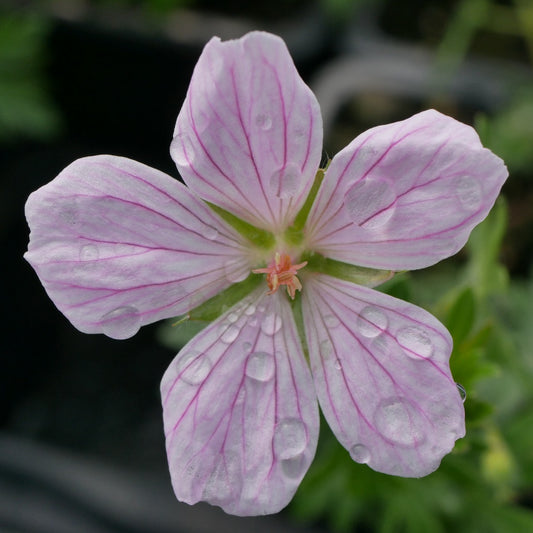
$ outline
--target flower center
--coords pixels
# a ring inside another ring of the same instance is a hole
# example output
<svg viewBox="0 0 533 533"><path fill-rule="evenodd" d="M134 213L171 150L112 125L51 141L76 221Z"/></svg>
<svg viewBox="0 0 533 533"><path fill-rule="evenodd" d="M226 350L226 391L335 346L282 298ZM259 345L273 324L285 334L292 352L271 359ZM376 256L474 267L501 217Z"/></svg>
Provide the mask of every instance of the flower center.
<svg viewBox="0 0 533 533"><path fill-rule="evenodd" d="M307 261L294 265L292 264L290 256L285 253L280 254L276 252L274 260L265 268L261 268L252 270L253 273L263 273L267 274L266 280L269 288L268 294L272 294L276 292L280 286L285 285L289 296L294 299L296 291L302 289L301 283L297 276L297 271L307 265Z"/></svg>

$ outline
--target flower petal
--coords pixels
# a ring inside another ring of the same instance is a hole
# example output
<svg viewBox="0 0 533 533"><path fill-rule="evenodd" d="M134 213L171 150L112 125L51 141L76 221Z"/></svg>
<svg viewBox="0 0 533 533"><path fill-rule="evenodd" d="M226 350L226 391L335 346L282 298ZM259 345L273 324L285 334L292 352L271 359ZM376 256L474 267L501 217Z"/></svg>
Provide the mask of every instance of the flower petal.
<svg viewBox="0 0 533 533"><path fill-rule="evenodd" d="M241 237L176 180L158 171L131 160L112 156L97 156L77 160L66 168L51 182L30 195L26 205L26 214L31 230L29 247L25 257L36 271L47 292L56 305L79 330L89 333L104 333L113 338L126 338L135 334L142 325L183 313L230 285L233 273L241 267L248 267L244 243Z"/></svg>
<svg viewBox="0 0 533 533"><path fill-rule="evenodd" d="M279 294L268 296L260 289L235 306L190 341L172 362L163 377L161 387L167 451L172 482L177 498L190 504L203 500L223 508L226 512L243 516L274 513L286 506L295 492L315 453L319 425L318 410L311 375L303 354L291 310L286 298Z"/></svg>
<svg viewBox="0 0 533 533"><path fill-rule="evenodd" d="M457 252L465 243L473 227L483 220L492 206L508 174L502 160L482 146L476 133L472 128L430 109L403 121L368 130L335 156L331 163L309 219L307 229L309 240L317 251L331 258L368 267L397 270L421 268L435 263Z"/></svg>
<svg viewBox="0 0 533 533"><path fill-rule="evenodd" d="M434 472L443 456L452 450L455 440L464 436L464 410L460 395L451 375L448 362L452 346L451 337L442 324L423 309L373 290L323 275L305 281L303 296L304 321L312 371L321 408L333 432L355 461L367 464L376 471L407 477L419 477Z"/></svg>
<svg viewBox="0 0 533 533"><path fill-rule="evenodd" d="M187 96L178 117L171 147L171 154L183 178L189 187L203 198L227 210L256 226L271 230L279 229L292 220L303 203L312 184L320 161L322 146L322 121L318 104L313 94L299 76L285 44L279 37L263 32L252 32L237 40L223 42L214 37L205 47L195 68Z"/></svg>

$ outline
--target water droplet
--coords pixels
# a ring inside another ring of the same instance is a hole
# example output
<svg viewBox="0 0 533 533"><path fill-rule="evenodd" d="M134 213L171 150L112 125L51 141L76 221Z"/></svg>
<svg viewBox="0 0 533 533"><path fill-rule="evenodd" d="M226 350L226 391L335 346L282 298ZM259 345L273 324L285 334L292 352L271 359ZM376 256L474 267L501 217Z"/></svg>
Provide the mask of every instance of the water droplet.
<svg viewBox="0 0 533 533"><path fill-rule="evenodd" d="M300 478L305 472L306 468L305 454L301 454L293 458L287 459L281 461L281 467L284 474L287 478L294 479Z"/></svg>
<svg viewBox="0 0 533 533"><path fill-rule="evenodd" d="M219 330L220 340L225 343L229 344L235 341L238 336L240 332L240 328L234 325L230 324L222 324Z"/></svg>
<svg viewBox="0 0 533 533"><path fill-rule="evenodd" d="M304 451L307 444L307 436L305 426L301 420L294 418L289 418L281 421L276 425L273 442L275 456L279 459L290 459L300 454Z"/></svg>
<svg viewBox="0 0 533 533"><path fill-rule="evenodd" d="M183 354L181 354L178 360L176 368L180 378L187 383L191 385L197 385L203 382L210 372L212 366L210 361L206 356L195 350L191 350Z"/></svg>
<svg viewBox="0 0 533 533"><path fill-rule="evenodd" d="M237 321L240 317L240 315L236 312L232 312L228 314L227 317L228 322L233 323L237 322Z"/></svg>
<svg viewBox="0 0 533 533"><path fill-rule="evenodd" d="M239 458L236 456L227 455L218 461L207 482L203 492L203 499L211 503L223 504L235 499L237 495L241 492L242 486L241 466Z"/></svg>
<svg viewBox="0 0 533 533"><path fill-rule="evenodd" d="M270 116L268 114L264 113L260 113L256 115L255 120L255 124L260 128L265 131L270 130L272 126L272 120Z"/></svg>
<svg viewBox="0 0 533 533"><path fill-rule="evenodd" d="M422 443L425 438L423 430L423 420L413 404L406 399L396 397L381 402L376 411L375 418L375 423L376 427L381 434L390 441L400 445L409 446L413 446Z"/></svg>
<svg viewBox="0 0 533 533"><path fill-rule="evenodd" d="M251 350L252 346L253 345L249 342L244 342L242 346L245 353L247 353Z"/></svg>
<svg viewBox="0 0 533 533"><path fill-rule="evenodd" d="M321 341L319 345L319 349L321 358L324 360L330 358L334 350L332 342L328 339L324 339L326 340Z"/></svg>
<svg viewBox="0 0 533 533"><path fill-rule="evenodd" d="M337 316L333 315L326 315L324 318L324 322L327 328L334 328L340 325L340 322Z"/></svg>
<svg viewBox="0 0 533 533"><path fill-rule="evenodd" d="M79 256L80 261L93 261L99 259L99 252L97 246L92 244L87 244L80 249Z"/></svg>
<svg viewBox="0 0 533 533"><path fill-rule="evenodd" d="M225 263L224 267L225 275L228 281L234 283L242 281L247 278L250 273L249 265L244 262L240 260L231 259Z"/></svg>
<svg viewBox="0 0 533 533"><path fill-rule="evenodd" d="M219 233L217 229L211 226L210 226L205 225L203 229L203 233L204 237L210 240L214 240L218 237Z"/></svg>
<svg viewBox="0 0 533 533"><path fill-rule="evenodd" d="M366 464L370 461L371 457L370 451L365 445L361 444L357 444L352 446L349 451L350 455L354 461L362 464Z"/></svg>
<svg viewBox="0 0 533 533"><path fill-rule="evenodd" d="M301 171L297 165L293 163L289 163L283 168L278 170L271 176L270 183L271 192L280 198L284 199L289 198L296 193L300 186Z"/></svg>
<svg viewBox="0 0 533 533"><path fill-rule="evenodd" d="M478 209L482 202L482 189L480 183L475 179L469 176L461 176L456 183L456 194L462 206L469 211L474 211Z"/></svg>
<svg viewBox="0 0 533 533"><path fill-rule="evenodd" d="M457 383L456 384L457 388L460 395L461 399L463 402L464 403L467 397L467 394L466 390L461 384Z"/></svg>
<svg viewBox="0 0 533 533"><path fill-rule="evenodd" d="M170 149L171 155L177 165L184 167L189 166L194 162L195 157L195 153L193 145L188 135L184 134L178 134L172 140Z"/></svg>
<svg viewBox="0 0 533 533"><path fill-rule="evenodd" d="M336 359L334 363L334 365L335 369L340 370L342 369L342 364L340 360L338 359Z"/></svg>
<svg viewBox="0 0 533 533"><path fill-rule="evenodd" d="M252 304L251 304L247 306L244 311L245 315L250 316L254 314L256 310L255 306Z"/></svg>
<svg viewBox="0 0 533 533"><path fill-rule="evenodd" d="M351 186L347 191L344 198L344 205L352 222L364 228L371 229L382 226L388 222L394 214L396 199L396 194L392 185L387 179L369 177L362 180Z"/></svg>
<svg viewBox="0 0 533 533"><path fill-rule="evenodd" d="M123 306L117 308L101 317L101 322L102 330L108 337L121 340L131 337L137 333L141 325L141 317L137 309L132 306Z"/></svg>
<svg viewBox="0 0 533 533"><path fill-rule="evenodd" d="M280 316L274 313L270 313L264 317L264 318L261 322L261 330L267 335L274 335L281 329L282 321Z"/></svg>
<svg viewBox="0 0 533 533"><path fill-rule="evenodd" d="M418 360L421 358L429 358L432 356L434 347L427 333L421 328L417 326L410 326L399 331L397 337L398 342L408 356Z"/></svg>
<svg viewBox="0 0 533 533"><path fill-rule="evenodd" d="M275 361L273 356L265 352L255 352L248 357L246 365L246 375L254 380L264 382L269 381L274 376L275 368Z"/></svg>
<svg viewBox="0 0 533 533"><path fill-rule="evenodd" d="M358 317L356 325L360 333L364 336L370 338L378 337L387 327L388 319L384 312L378 308L372 306L368 306L363 308Z"/></svg>

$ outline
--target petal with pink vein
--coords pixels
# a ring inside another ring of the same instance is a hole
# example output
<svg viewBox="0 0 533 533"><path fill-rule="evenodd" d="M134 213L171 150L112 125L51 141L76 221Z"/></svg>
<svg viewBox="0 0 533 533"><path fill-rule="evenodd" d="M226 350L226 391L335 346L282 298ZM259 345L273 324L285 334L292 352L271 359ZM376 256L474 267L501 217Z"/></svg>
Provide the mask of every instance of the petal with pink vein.
<svg viewBox="0 0 533 533"><path fill-rule="evenodd" d="M463 403L449 369L449 358L452 348L451 336L439 321L423 309L373 290L327 276L321 275L306 281L303 297L304 321L312 371L320 405L328 423L339 440L355 461L366 464L380 472L407 477L421 477L436 470L443 456L450 452L456 440L465 435Z"/></svg>
<svg viewBox="0 0 533 533"><path fill-rule="evenodd" d="M49 295L56 305L79 330L88 333L104 333L113 338L128 338L135 334L142 325L181 314L229 286L233 280L227 278L226 264L248 266L245 241L184 186L169 176L132 160L111 156L96 156L77 160L62 171L58 177L32 194L26 203L26 214L31 230L29 247L25 257L33 266Z"/></svg>
<svg viewBox="0 0 533 533"><path fill-rule="evenodd" d="M187 96L177 120L171 150L171 154L184 180L190 188L203 198L229 211L254 225L271 230L279 229L293 218L303 203L312 184L320 161L322 146L322 121L318 104L315 97L299 76L283 40L276 36L261 32L252 32L238 40L223 42L215 37L206 45L195 68Z"/></svg>
<svg viewBox="0 0 533 533"><path fill-rule="evenodd" d="M318 410L311 375L303 354L291 310L286 298L278 294L267 296L261 288L216 320L187 344L172 362L163 377L161 387L167 451L172 481L177 498L190 504L202 501L221 506L226 512L243 516L275 513L287 505L312 461L317 444L319 423Z"/></svg>
<svg viewBox="0 0 533 533"><path fill-rule="evenodd" d="M457 252L466 242L473 227L483 220L492 206L508 174L503 161L481 145L478 136L472 128L430 109L403 121L370 129L358 137L333 158L309 218L307 228L309 241L314 248L324 255L341 261L374 268L395 270L416 269L428 266Z"/></svg>

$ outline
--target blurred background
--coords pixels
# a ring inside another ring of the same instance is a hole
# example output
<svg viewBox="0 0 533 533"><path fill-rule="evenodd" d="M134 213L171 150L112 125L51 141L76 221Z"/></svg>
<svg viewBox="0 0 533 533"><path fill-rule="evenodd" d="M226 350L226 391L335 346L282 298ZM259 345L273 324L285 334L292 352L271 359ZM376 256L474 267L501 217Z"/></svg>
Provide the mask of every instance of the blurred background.
<svg viewBox="0 0 533 533"><path fill-rule="evenodd" d="M2 252L2 340L0 380L0 527L1 533L145 533L231 531L291 531L386 533L507 533L533 531L533 63L533 2L529 0L277 0L254 2L243 0L71 0L21 2L0 0L0 232ZM398 275L381 289L431 310L451 331L455 344L451 362L454 377L466 390L467 434L434 474L418 481L384 476L352 461L323 422L317 456L291 505L276 517L237 519L207 505L189 506L176 502L171 489L164 450L159 391L160 378L188 333L163 323L145 327L132 340L120 341L78 333L54 307L23 257L29 235L22 209L29 193L54 178L72 159L103 152L130 157L179 177L169 154L170 137L196 61L209 37L236 38L253 29L266 29L284 37L301 74L317 95L325 120L325 154L331 157L365 128L405 118L431 106L474 126L485 144L506 161L511 175L493 212L475 231L462 253L427 270Z"/></svg>

